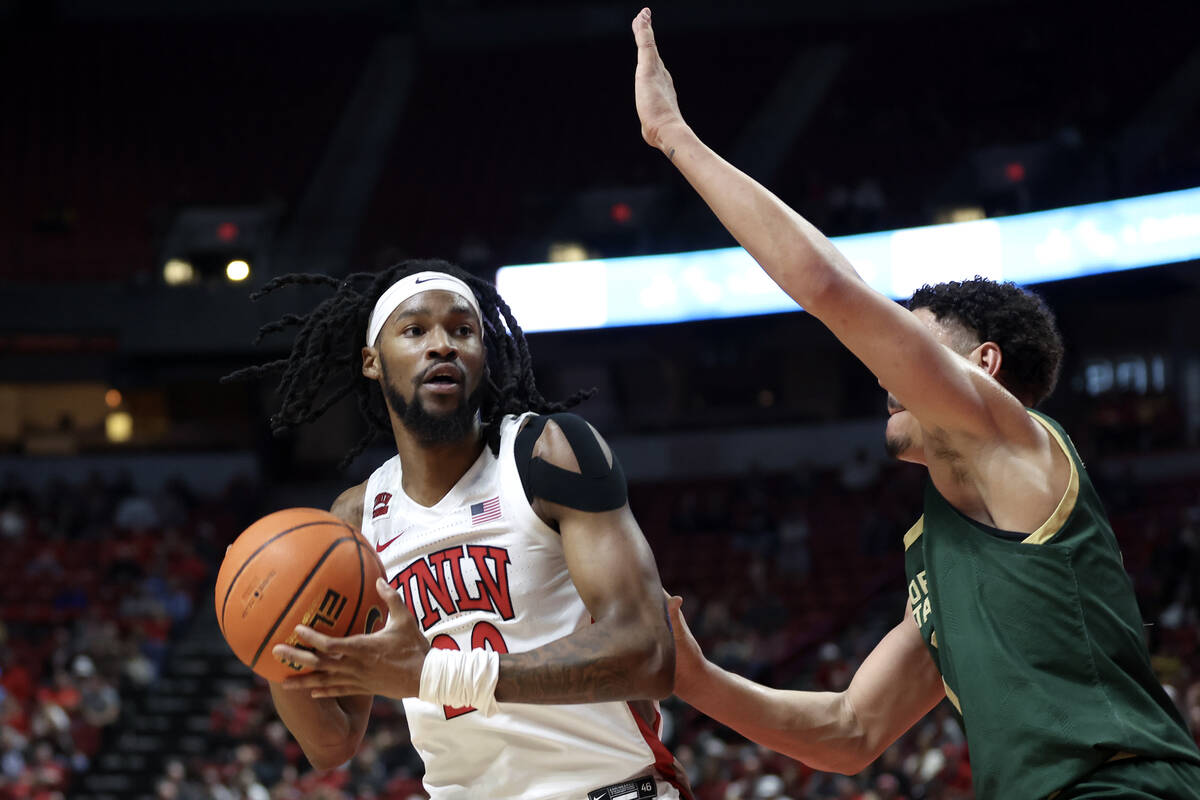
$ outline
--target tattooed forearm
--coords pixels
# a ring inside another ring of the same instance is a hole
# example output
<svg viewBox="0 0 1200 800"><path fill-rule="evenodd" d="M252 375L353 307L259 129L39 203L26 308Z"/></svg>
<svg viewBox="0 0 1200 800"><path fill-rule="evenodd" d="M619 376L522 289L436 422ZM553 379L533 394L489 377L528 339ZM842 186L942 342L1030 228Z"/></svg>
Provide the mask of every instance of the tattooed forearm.
<svg viewBox="0 0 1200 800"><path fill-rule="evenodd" d="M581 703L663 697L671 691L674 667L673 646L648 635L639 636L616 626L597 622L587 628L530 652L502 655L496 697L500 702L545 703Z"/></svg>

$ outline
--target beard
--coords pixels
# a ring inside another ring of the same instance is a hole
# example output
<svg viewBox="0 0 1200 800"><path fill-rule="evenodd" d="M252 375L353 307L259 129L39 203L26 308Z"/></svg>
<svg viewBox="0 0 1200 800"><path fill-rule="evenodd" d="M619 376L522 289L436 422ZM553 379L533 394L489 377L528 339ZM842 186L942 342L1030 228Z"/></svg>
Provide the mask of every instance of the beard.
<svg viewBox="0 0 1200 800"><path fill-rule="evenodd" d="M384 369L382 389L388 403L403 424L421 443L426 445L445 444L462 440L473 432L477 415L481 404L483 384L478 388L452 411L441 415L431 414L422 404L419 396L415 393L411 402L406 401L388 379Z"/></svg>
<svg viewBox="0 0 1200 800"><path fill-rule="evenodd" d="M888 456L895 459L900 457L904 453L912 448L913 444L912 437L905 435L900 435L896 436L885 436L885 449Z"/></svg>

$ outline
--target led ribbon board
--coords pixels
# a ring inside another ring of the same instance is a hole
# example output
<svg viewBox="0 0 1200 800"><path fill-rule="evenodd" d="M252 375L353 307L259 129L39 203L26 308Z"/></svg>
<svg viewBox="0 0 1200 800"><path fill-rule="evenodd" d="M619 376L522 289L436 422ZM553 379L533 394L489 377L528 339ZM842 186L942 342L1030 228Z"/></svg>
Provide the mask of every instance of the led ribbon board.
<svg viewBox="0 0 1200 800"><path fill-rule="evenodd" d="M1200 188L1184 190L998 218L839 237L831 239L870 285L891 298L906 298L922 284L981 276L1027 284L1200 259ZM538 332L667 323L793 311L798 309L741 247L670 254L502 267L497 274L496 285L526 332Z"/></svg>

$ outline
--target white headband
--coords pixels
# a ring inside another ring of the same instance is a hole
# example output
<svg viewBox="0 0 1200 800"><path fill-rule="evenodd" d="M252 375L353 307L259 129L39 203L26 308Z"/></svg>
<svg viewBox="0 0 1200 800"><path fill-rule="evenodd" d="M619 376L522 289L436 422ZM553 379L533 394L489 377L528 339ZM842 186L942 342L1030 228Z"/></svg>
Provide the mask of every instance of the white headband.
<svg viewBox="0 0 1200 800"><path fill-rule="evenodd" d="M427 291L437 290L451 292L464 298L471 305L482 325L482 314L476 297L468 285L463 281L446 273L434 271L425 271L410 275L397 281L382 294L376 303L369 320L366 341L367 346L373 346L386 321L397 307L414 295Z"/></svg>

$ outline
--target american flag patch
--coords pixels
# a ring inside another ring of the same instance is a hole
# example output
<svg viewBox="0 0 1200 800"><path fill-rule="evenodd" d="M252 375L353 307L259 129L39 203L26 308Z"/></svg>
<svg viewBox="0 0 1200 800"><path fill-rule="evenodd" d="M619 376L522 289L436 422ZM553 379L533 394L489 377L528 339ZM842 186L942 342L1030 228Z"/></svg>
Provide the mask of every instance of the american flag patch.
<svg viewBox="0 0 1200 800"><path fill-rule="evenodd" d="M472 525L479 525L502 517L500 502L500 498L497 496L483 502L472 504L470 508Z"/></svg>

